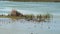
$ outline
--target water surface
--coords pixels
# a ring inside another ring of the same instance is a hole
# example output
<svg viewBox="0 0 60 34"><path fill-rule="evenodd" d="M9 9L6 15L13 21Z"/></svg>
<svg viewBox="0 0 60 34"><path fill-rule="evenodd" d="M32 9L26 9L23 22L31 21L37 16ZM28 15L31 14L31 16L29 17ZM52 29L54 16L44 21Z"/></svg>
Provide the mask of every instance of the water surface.
<svg viewBox="0 0 60 34"><path fill-rule="evenodd" d="M3 14L4 15L8 15L10 13L12 9L15 9L24 14L34 14L35 15L40 14L44 14L48 12L48 13L53 14L53 19L49 22L42 22L38 23L40 22L27 21L23 20L19 20L13 21L12 19L8 18L0 18L0 33L3 34L33 34L31 33L36 34L60 34L60 17L57 16L60 16L60 3L50 2L14 2L4 1L0 1L0 15ZM58 18L57 19L57 17L58 17Z"/></svg>

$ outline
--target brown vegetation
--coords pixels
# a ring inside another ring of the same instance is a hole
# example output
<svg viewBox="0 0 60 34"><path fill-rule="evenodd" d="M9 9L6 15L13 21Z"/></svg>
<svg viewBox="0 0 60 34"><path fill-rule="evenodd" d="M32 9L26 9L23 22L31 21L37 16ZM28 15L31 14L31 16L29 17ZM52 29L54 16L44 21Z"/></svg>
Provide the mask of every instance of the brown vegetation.
<svg viewBox="0 0 60 34"><path fill-rule="evenodd" d="M48 14L42 15L41 14L36 16L32 15L24 15L15 10L12 10L11 14L8 16L11 16L11 18L18 19L22 19L29 20L27 21L33 20L38 22L45 21L49 20L51 17L51 15L47 13Z"/></svg>

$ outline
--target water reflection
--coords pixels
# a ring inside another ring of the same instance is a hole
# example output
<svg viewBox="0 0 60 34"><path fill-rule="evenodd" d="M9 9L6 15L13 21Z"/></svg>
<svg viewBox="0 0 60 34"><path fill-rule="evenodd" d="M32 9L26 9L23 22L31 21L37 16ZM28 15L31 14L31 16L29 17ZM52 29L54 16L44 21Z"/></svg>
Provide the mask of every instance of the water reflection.
<svg viewBox="0 0 60 34"><path fill-rule="evenodd" d="M31 23L50 22L52 20L52 18L48 18L48 20L46 19L44 21L41 21L42 19L40 18L40 21L36 19L35 20L29 20L29 19L26 20L26 19L12 19L12 18L0 18L0 23L14 23L15 22L15 23L24 23L24 22L31 22ZM29 20L29 21L28 20ZM46 20L46 21L45 21Z"/></svg>

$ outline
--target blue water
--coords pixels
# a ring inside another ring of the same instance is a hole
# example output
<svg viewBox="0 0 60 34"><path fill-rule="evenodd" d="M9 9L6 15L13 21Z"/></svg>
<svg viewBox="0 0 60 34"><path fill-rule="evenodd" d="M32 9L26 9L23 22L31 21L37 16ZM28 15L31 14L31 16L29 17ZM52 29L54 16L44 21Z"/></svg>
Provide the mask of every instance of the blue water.
<svg viewBox="0 0 60 34"><path fill-rule="evenodd" d="M10 13L12 9L15 9L20 12L24 14L34 14L35 15L40 14L44 14L48 12L49 13L53 15L53 20L52 18L50 22L42 22L38 23L40 22L27 21L23 20L13 21L12 19L8 18L0 18L0 33L3 34L32 34L30 33L37 34L60 34L60 3L50 2L14 2L4 1L0 1L0 14L2 14L6 15Z"/></svg>
<svg viewBox="0 0 60 34"><path fill-rule="evenodd" d="M35 14L41 14L42 13L43 14L48 12L49 13L56 15L60 15L59 12L60 14L60 3L50 2L12 2L4 1L6 2L0 1L0 14L1 12L4 13L2 12L6 13L12 10L13 9L19 10L19 12L21 12L25 14L27 13L30 14L30 13Z"/></svg>

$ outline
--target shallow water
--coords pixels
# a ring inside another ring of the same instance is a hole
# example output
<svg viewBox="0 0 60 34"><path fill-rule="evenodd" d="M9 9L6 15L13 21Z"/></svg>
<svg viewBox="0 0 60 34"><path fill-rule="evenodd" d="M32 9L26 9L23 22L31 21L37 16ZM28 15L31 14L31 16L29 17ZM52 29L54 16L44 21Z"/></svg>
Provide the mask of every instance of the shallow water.
<svg viewBox="0 0 60 34"><path fill-rule="evenodd" d="M54 15L53 17L54 18L49 21L51 22L39 22L41 23L37 22L30 21L22 20L17 20L15 21L9 18L0 18L0 33L3 34L60 34L60 17L58 17L60 14L59 15L60 11L60 3L48 2L14 2L4 1L6 2L0 1L0 14L2 14L6 15L11 12L12 9L16 9L20 12L24 14L35 14L33 15L41 14L45 14L46 12L50 13Z"/></svg>

